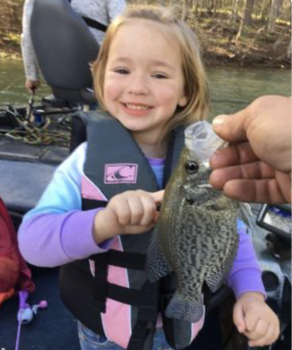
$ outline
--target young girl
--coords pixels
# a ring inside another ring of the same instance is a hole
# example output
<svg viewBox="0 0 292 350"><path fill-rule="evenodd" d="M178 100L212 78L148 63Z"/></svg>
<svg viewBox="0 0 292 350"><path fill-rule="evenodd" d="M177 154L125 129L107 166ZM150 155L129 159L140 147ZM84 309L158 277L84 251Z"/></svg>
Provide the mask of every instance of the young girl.
<svg viewBox="0 0 292 350"><path fill-rule="evenodd" d="M40 266L53 266L64 265L61 269L61 293L64 302L78 320L79 337L82 349L170 349L166 342L159 321L152 348L151 343L152 324L157 318L155 286L148 286L143 269L143 258L149 243L150 232L158 218L157 206L161 203L163 192L157 190L165 187L164 169L169 166L169 155L174 154L171 150L180 147L179 126L184 126L206 117L208 111L207 84L196 37L189 27L172 14L169 9L139 6L130 8L110 25L96 62L93 66L95 88L100 104L112 117L91 118L87 143L82 144L59 167L37 206L26 215L20 229L19 238L21 252L30 263ZM243 225L238 223L238 232L240 239L238 253L228 279L237 299L234 311L234 321L238 330L249 338L251 346L260 346L272 343L279 335L279 324L276 316L264 301L265 295L260 272L249 238ZM194 325L193 330L196 334L202 326L203 320Z"/></svg>

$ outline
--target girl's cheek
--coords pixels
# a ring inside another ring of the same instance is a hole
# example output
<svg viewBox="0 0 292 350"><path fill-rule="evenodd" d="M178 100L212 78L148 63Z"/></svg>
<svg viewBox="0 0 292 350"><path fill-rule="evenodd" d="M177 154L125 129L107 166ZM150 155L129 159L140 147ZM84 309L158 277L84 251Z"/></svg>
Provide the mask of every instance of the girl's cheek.
<svg viewBox="0 0 292 350"><path fill-rule="evenodd" d="M120 89L119 84L116 83L118 82L111 80L113 79L107 79L109 80L105 81L104 88L104 94L105 98L110 99L108 100L113 100L117 98L120 94Z"/></svg>

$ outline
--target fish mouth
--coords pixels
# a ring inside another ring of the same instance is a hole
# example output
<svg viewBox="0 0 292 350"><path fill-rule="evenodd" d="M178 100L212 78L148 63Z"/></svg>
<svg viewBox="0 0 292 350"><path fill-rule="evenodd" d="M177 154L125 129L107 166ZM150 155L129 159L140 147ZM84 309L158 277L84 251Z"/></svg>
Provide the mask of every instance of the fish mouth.
<svg viewBox="0 0 292 350"><path fill-rule="evenodd" d="M207 188L211 189L214 187L210 186L212 185L208 183L204 183L202 184L198 184L197 187L200 188Z"/></svg>

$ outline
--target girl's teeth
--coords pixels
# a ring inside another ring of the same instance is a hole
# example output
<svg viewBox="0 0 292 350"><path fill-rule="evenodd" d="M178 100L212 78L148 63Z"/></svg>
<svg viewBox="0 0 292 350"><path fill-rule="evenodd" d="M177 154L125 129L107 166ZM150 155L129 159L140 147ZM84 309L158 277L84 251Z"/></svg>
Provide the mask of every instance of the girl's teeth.
<svg viewBox="0 0 292 350"><path fill-rule="evenodd" d="M145 110L149 109L149 107L144 105L140 105L126 104L126 107L133 110Z"/></svg>

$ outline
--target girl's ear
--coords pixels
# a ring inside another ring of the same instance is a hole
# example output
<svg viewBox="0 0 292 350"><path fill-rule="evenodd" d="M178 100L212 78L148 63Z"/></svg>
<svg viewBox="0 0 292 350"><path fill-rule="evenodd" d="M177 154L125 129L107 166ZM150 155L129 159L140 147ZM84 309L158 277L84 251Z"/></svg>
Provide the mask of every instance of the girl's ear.
<svg viewBox="0 0 292 350"><path fill-rule="evenodd" d="M179 99L178 104L181 108L182 107L186 106L187 102L188 102L187 99L185 95L184 95Z"/></svg>

